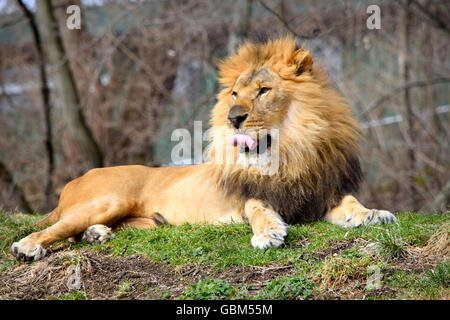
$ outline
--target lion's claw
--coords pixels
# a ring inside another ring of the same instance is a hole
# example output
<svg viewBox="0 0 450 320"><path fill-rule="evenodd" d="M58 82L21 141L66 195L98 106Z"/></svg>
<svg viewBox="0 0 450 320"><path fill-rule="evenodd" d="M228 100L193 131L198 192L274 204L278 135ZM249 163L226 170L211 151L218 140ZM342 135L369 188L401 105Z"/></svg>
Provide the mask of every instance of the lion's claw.
<svg viewBox="0 0 450 320"><path fill-rule="evenodd" d="M257 235L253 235L251 242L254 248L265 249L272 247L278 247L284 243L284 239L287 234L287 225L283 224L278 226L277 230L272 230L264 232Z"/></svg>
<svg viewBox="0 0 450 320"><path fill-rule="evenodd" d="M360 212L352 214L347 217L345 222L345 226L350 227L358 227L363 225L380 224L396 223L397 221L395 216L391 212L384 210L377 210L373 209L369 211L371 212L363 213Z"/></svg>

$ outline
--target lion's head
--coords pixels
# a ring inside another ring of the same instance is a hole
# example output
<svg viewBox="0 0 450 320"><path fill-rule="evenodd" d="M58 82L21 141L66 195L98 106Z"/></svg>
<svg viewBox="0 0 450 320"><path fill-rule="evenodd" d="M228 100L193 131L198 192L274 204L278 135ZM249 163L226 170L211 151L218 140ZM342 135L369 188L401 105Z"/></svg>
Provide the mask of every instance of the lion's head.
<svg viewBox="0 0 450 320"><path fill-rule="evenodd" d="M209 153L210 160L217 162L221 184L229 193L239 194L243 198L255 197L266 200L290 221L299 219L297 211L311 210L310 206L317 206L320 214L341 198L343 194L355 191L361 177L358 159L358 126L342 97L330 86L323 71L313 63L310 53L302 48L297 48L294 38L288 37L260 44L246 43L239 48L237 53L223 60L219 65L220 83L225 86L218 95L218 101L212 112L212 132ZM277 162L276 170L269 173L263 169L272 165L275 158ZM252 157L260 160L252 162Z"/></svg>

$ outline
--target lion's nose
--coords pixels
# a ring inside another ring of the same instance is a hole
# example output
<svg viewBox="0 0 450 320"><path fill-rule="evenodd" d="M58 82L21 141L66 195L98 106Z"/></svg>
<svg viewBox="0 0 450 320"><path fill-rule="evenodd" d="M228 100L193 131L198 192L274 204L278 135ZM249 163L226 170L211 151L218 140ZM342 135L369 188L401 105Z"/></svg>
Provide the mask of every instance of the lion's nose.
<svg viewBox="0 0 450 320"><path fill-rule="evenodd" d="M239 105L234 105L230 110L228 115L228 119L231 124L237 129L239 129L240 125L247 119L248 115L243 107Z"/></svg>

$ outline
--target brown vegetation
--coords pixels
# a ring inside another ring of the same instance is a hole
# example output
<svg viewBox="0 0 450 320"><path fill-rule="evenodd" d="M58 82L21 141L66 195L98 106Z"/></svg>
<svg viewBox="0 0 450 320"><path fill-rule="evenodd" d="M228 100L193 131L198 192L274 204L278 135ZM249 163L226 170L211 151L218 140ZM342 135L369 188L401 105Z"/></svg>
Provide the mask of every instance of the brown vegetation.
<svg viewBox="0 0 450 320"><path fill-rule="evenodd" d="M164 165L170 163L171 133L174 128L193 128L193 120L204 120L204 130L218 90L216 63L245 39L253 39L263 32L269 35L291 33L311 51L315 59L324 66L335 86L345 97L365 129L361 141L363 149L362 163L366 178L359 198L370 207L382 207L400 211L412 210L445 211L448 207L450 194L448 109L449 99L449 11L446 2L434 0L417 0L385 2L381 5L381 30L369 30L366 26L366 6L358 1L337 2L332 5L327 1L262 1L240 0L238 5L228 1L180 1L136 2L105 1L103 6L82 7L82 29L74 31L65 27L67 0L52 1L65 51L62 60L71 68L78 93L79 111L100 150L103 165L133 164ZM26 202L35 210L42 211L54 206L63 185L93 166L92 154L79 146L67 117L67 101L57 88L59 67L50 56L49 42L42 38L49 81L54 170L49 170L48 140L42 94L39 51L28 28L29 22L16 2L8 0L0 17L0 157L0 200L3 208L28 210ZM46 201L46 185L51 187L50 198ZM42 23L38 18L39 32L44 32Z"/></svg>

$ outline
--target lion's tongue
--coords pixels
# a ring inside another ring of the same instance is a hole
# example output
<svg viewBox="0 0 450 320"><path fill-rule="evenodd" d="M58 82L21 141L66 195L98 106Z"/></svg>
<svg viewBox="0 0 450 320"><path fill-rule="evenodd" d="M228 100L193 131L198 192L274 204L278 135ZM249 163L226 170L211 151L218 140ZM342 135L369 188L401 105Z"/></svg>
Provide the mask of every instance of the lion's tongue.
<svg viewBox="0 0 450 320"><path fill-rule="evenodd" d="M245 147L246 146L251 150L255 149L257 145L257 142L252 138L248 135L244 134L236 134L231 137L231 143L233 146L237 146L237 145Z"/></svg>

